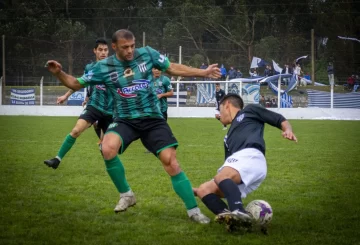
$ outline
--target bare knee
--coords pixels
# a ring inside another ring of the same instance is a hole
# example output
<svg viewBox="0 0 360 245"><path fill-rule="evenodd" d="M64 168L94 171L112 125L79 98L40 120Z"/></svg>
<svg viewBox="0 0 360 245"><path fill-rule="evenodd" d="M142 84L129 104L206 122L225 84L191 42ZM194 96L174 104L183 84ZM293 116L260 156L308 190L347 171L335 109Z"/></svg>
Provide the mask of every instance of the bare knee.
<svg viewBox="0 0 360 245"><path fill-rule="evenodd" d="M213 193L217 195L222 196L222 195L219 189L215 183L214 180L210 180L210 181L203 183L197 188L196 189L196 193L198 197L202 199L205 196L209 194Z"/></svg>
<svg viewBox="0 0 360 245"><path fill-rule="evenodd" d="M176 158L176 152L175 148L169 148L160 152L159 157L166 172L171 176L177 175L181 171L180 167Z"/></svg>
<svg viewBox="0 0 360 245"><path fill-rule="evenodd" d="M207 189L207 183L204 183L200 185L197 189L196 193L198 197L202 199L205 196L211 193L211 191L208 187Z"/></svg>
<svg viewBox="0 0 360 245"><path fill-rule="evenodd" d="M107 144L103 142L101 145L101 151L103 155L103 157L105 160L109 160L113 158L117 155L118 151L119 150L115 147L109 144Z"/></svg>
<svg viewBox="0 0 360 245"><path fill-rule="evenodd" d="M79 129L81 128L75 127L74 127L71 132L72 133L70 133L72 137L76 138L80 136L83 130Z"/></svg>

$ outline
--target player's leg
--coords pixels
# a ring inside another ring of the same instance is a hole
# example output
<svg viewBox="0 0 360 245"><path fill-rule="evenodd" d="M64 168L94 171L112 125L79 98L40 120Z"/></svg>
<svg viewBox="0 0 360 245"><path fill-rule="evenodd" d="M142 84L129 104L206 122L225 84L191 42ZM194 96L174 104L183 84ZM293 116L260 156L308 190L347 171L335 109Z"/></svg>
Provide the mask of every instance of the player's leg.
<svg viewBox="0 0 360 245"><path fill-rule="evenodd" d="M194 194L199 197L209 210L211 211L216 215L217 215L227 210L228 208L227 204L220 198L224 196L223 195L214 181L213 179L202 184L197 188L193 188Z"/></svg>
<svg viewBox="0 0 360 245"><path fill-rule="evenodd" d="M214 180L219 189L227 200L230 212L225 212L218 215L215 220L220 223L226 222L227 227L235 226L243 226L247 227L251 221L251 217L245 210L242 202L242 198L245 198L247 194L258 188L261 182L265 179L267 170L265 157L259 150L255 149L249 148L237 152L227 158L223 166L219 170Z"/></svg>
<svg viewBox="0 0 360 245"><path fill-rule="evenodd" d="M154 119L150 120L147 120L147 125L144 126L141 138L143 145L159 158L166 172L169 174L174 191L180 197L184 203L189 217L196 222L201 223L209 223L210 219L203 215L198 207L192 188L191 184L185 173L181 169L176 157L176 148L178 143L166 121L162 119Z"/></svg>
<svg viewBox="0 0 360 245"><path fill-rule="evenodd" d="M46 165L55 169L58 167L61 161L72 147L75 144L76 138L80 136L82 132L86 130L91 124L90 122L86 121L83 119L78 119L77 123L76 124L70 133L65 138L58 152L56 157L52 159L46 160L44 162Z"/></svg>
<svg viewBox="0 0 360 245"><path fill-rule="evenodd" d="M103 140L101 144L101 148L105 163L107 172L120 194L120 199L114 210L116 213L119 212L126 211L127 208L135 205L136 201L135 196L130 187L126 179L125 174L125 169L119 157L118 158L118 153L122 153L129 146L131 142L135 140L139 137L137 133L132 127L127 124L116 122L110 124L104 136Z"/></svg>
<svg viewBox="0 0 360 245"><path fill-rule="evenodd" d="M96 109L90 106L88 106L81 114L78 119L76 124L70 133L66 136L64 141L61 146L56 157L52 159L43 161L46 165L55 169L58 167L61 161L72 147L75 143L77 137L79 137L83 131L84 131L92 125L97 119L100 115L100 112Z"/></svg>

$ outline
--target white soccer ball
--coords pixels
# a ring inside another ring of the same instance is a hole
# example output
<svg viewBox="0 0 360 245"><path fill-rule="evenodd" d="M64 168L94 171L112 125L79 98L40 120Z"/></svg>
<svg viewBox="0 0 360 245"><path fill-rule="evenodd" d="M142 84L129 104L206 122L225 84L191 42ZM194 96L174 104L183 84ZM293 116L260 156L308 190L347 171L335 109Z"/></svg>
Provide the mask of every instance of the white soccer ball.
<svg viewBox="0 0 360 245"><path fill-rule="evenodd" d="M249 212L252 215L256 222L257 222L262 225L269 224L272 219L273 213L272 207L271 207L269 203L263 200L253 200L246 206L245 210Z"/></svg>

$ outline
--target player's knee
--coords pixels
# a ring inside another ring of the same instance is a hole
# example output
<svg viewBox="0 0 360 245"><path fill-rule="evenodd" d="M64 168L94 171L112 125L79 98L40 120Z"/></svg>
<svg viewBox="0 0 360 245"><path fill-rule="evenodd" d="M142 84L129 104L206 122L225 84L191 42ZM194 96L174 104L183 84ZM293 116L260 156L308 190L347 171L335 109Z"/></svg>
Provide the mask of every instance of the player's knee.
<svg viewBox="0 0 360 245"><path fill-rule="evenodd" d="M117 154L118 153L116 148L111 146L112 145L105 144L101 144L101 151L103 156L105 160L109 160L115 157Z"/></svg>
<svg viewBox="0 0 360 245"><path fill-rule="evenodd" d="M210 188L209 189L207 183L204 183L202 184L197 188L196 193L199 198L202 198L207 195L211 193Z"/></svg>
<svg viewBox="0 0 360 245"><path fill-rule="evenodd" d="M80 136L82 131L78 128L76 127L72 129L71 134L72 137L76 138Z"/></svg>
<svg viewBox="0 0 360 245"><path fill-rule="evenodd" d="M159 156L162 163L165 167L176 168L178 167L178 163L176 157L176 150L173 148L169 148L167 149L166 149L160 153L160 156Z"/></svg>

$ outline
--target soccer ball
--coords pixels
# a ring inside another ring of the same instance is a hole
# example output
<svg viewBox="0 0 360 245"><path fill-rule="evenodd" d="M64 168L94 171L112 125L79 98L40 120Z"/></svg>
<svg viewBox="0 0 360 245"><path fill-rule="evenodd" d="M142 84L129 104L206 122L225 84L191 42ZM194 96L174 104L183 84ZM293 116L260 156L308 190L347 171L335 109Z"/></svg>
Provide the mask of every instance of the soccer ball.
<svg viewBox="0 0 360 245"><path fill-rule="evenodd" d="M262 225L269 224L272 219L273 213L272 209L269 203L263 200L253 200L246 206L245 210L250 213L253 217L255 221Z"/></svg>

